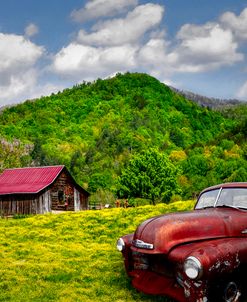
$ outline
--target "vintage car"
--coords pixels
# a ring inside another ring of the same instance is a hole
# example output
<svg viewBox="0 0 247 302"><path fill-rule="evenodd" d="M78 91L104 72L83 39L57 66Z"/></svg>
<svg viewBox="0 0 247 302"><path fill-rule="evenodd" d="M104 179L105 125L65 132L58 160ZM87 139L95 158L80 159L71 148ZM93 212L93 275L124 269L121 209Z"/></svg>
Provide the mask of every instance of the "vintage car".
<svg viewBox="0 0 247 302"><path fill-rule="evenodd" d="M135 233L124 236L117 240L117 249L122 252L127 273L132 279L133 286L138 290L148 294L165 295L177 301L200 301L205 302L218 301L241 301L245 297L247 265L247 182L245 183L227 183L207 188L201 192L193 211L173 213L154 217L145 221L136 229Z"/></svg>

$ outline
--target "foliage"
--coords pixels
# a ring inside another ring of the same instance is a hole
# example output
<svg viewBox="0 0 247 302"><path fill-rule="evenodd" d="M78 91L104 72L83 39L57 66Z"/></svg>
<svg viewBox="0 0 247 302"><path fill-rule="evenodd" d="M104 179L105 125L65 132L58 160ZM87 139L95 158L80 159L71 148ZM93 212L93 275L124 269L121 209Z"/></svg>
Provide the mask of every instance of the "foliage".
<svg viewBox="0 0 247 302"><path fill-rule="evenodd" d="M136 155L133 159L131 159L126 168L122 170L122 172L119 178L118 187L118 193L121 197L134 198L146 198L151 200L154 205L156 200L161 200L167 202L171 199L172 195L179 192L177 177L178 171L177 169L168 158L168 157L154 149L150 149L140 155Z"/></svg>
<svg viewBox="0 0 247 302"><path fill-rule="evenodd" d="M10 142L3 138L0 138L0 172L7 168L14 167L21 167L26 165L30 162L31 158L30 154L30 150L32 150L32 145L28 144L24 144L19 140L15 139L11 142Z"/></svg>
<svg viewBox="0 0 247 302"><path fill-rule="evenodd" d="M115 209L96 211L88 211L76 213L67 213L56 215L52 214L35 216L21 219L0 219L1 264L0 269L0 301L19 302L66 302L74 302L78 301L89 302L135 301L158 302L164 301L164 297L154 297L145 295L138 292L131 286L130 281L124 270L123 260L120 254L116 249L116 241L118 237L131 232L144 220L153 216L172 211L189 209L193 207L194 201L180 202L168 205L147 206L127 209Z"/></svg>
<svg viewBox="0 0 247 302"><path fill-rule="evenodd" d="M89 196L89 202L91 205L98 204L102 206L108 205L113 206L115 206L115 199L116 201L114 194L110 191L105 190L101 189L98 189L97 191Z"/></svg>
<svg viewBox="0 0 247 302"><path fill-rule="evenodd" d="M215 111L198 105L173 91L168 87L149 75L136 73L117 74L115 77L90 83L85 82L74 87L52 95L7 108L0 112L0 138L3 143L0 147L0 169L23 166L65 164L79 183L92 193L102 190L115 192L118 177L131 159L152 148L166 155L181 172L179 180L182 189L181 196L185 199L195 195L206 186L221 182L246 178L245 174L247 154L247 106L243 104Z"/></svg>

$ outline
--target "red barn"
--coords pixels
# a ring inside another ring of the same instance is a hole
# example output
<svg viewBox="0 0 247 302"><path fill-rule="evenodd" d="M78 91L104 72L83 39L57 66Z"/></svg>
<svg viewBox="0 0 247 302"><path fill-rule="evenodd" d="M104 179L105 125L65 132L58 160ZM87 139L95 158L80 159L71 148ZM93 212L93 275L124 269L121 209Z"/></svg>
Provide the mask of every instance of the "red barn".
<svg viewBox="0 0 247 302"><path fill-rule="evenodd" d="M65 166L62 165L58 166L34 167L23 168L7 169L0 175L0 216L6 216L18 214L41 214L49 212L53 210L65 210L76 211L83 210L88 208L88 201L89 193L77 184Z"/></svg>

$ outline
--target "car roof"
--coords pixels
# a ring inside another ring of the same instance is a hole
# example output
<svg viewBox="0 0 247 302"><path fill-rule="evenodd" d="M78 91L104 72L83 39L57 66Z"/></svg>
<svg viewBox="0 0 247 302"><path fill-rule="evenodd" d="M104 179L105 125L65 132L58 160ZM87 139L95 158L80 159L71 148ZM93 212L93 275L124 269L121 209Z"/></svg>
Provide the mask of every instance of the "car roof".
<svg viewBox="0 0 247 302"><path fill-rule="evenodd" d="M207 191L223 188L247 188L247 182L231 182L229 183L224 183L209 187L204 189L200 194L201 195L203 193Z"/></svg>

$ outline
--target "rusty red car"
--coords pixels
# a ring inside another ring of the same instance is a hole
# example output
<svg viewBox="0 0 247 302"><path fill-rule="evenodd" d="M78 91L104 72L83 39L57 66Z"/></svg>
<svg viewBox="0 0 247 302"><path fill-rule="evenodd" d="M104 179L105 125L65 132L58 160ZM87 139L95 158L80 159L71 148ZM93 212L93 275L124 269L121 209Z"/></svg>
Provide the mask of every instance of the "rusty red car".
<svg viewBox="0 0 247 302"><path fill-rule="evenodd" d="M247 183L226 183L207 188L201 192L196 203L193 211L166 214L148 219L138 226L134 234L125 235L117 240L117 249L122 253L127 274L131 277L133 286L138 290L148 294L168 296L176 301L183 302L187 301L194 302L218 301L236 302L245 299L247 263Z"/></svg>

